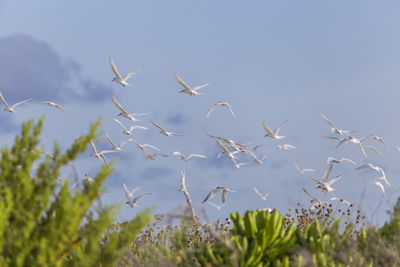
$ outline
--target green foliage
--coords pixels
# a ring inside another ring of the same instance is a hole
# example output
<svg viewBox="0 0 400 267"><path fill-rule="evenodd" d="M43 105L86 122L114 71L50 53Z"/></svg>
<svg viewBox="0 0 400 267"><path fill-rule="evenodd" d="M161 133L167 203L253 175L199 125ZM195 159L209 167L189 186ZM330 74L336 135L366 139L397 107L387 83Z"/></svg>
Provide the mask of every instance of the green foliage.
<svg viewBox="0 0 400 267"><path fill-rule="evenodd" d="M287 228L285 225L285 220L283 215L276 211L270 213L266 210L255 210L246 212L243 218L238 211L236 214L232 213L231 217L233 224L231 232L232 236L230 241L233 246L229 245L228 241L224 242L218 239L213 248L206 246L203 255L206 258L214 265L219 264L233 266L270 266L273 262L278 262L279 266L285 266L289 259L285 255L296 242L296 238L294 224L290 224Z"/></svg>
<svg viewBox="0 0 400 267"><path fill-rule="evenodd" d="M31 121L23 125L21 135L15 137L15 143L11 149L6 147L1 150L0 170L0 266L58 266L65 265L78 266L109 265L117 262L134 239L139 229L149 222L148 212L143 212L121 229L120 233L104 234L111 224L116 211L115 207L103 207L99 204L96 209L91 209L102 192L102 184L112 170L107 166L102 167L92 183L85 182L82 190L70 191L67 179L61 187L57 184L61 168L75 159L79 154L85 150L90 140L95 138L98 121L91 126L88 134L81 137L62 155L56 143L52 159L46 158L39 166L35 173L33 169L34 163L40 158L39 139L43 123L42 118L36 125Z"/></svg>

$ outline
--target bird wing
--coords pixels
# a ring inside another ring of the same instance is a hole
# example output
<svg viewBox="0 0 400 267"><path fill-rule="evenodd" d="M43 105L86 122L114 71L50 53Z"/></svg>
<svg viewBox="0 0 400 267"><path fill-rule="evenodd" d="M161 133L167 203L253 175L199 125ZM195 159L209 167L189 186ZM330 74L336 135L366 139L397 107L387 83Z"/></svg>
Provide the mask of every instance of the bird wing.
<svg viewBox="0 0 400 267"><path fill-rule="evenodd" d="M367 154L365 152L361 143L362 142L358 142L358 145L361 151L365 158L367 158Z"/></svg>
<svg viewBox="0 0 400 267"><path fill-rule="evenodd" d="M67 114L69 114L68 111L58 104L55 104L55 107L63 112Z"/></svg>
<svg viewBox="0 0 400 267"><path fill-rule="evenodd" d="M323 138L328 139L342 140L344 138L341 138L333 136L328 136L319 134L317 135Z"/></svg>
<svg viewBox="0 0 400 267"><path fill-rule="evenodd" d="M156 127L163 131L165 131L165 129L161 127L161 126L154 122L155 121L150 120L151 123Z"/></svg>
<svg viewBox="0 0 400 267"><path fill-rule="evenodd" d="M126 195L127 196L132 197L132 195L125 183L123 185Z"/></svg>
<svg viewBox="0 0 400 267"><path fill-rule="evenodd" d="M31 100L33 98L29 98L29 99L24 100L16 103L10 106L13 108L14 108Z"/></svg>
<svg viewBox="0 0 400 267"><path fill-rule="evenodd" d="M120 104L114 96L112 96L112 100L115 106L119 109L124 113L128 114L128 113Z"/></svg>
<svg viewBox="0 0 400 267"><path fill-rule="evenodd" d="M278 134L281 129L288 121L287 119L286 121L285 121L277 127L276 128L274 131L275 135L279 135Z"/></svg>
<svg viewBox="0 0 400 267"><path fill-rule="evenodd" d="M134 204L139 200L144 197L147 196L151 195L151 193L146 193L142 194L134 198L132 201Z"/></svg>
<svg viewBox="0 0 400 267"><path fill-rule="evenodd" d="M0 93L0 97L3 103L8 107L9 106L5 99L4 98L1 92Z"/></svg>
<svg viewBox="0 0 400 267"><path fill-rule="evenodd" d="M124 145L128 143L135 142L136 142L136 140L131 138L129 139L128 139L124 141L122 141L119 145L120 148Z"/></svg>
<svg viewBox="0 0 400 267"><path fill-rule="evenodd" d="M206 117L209 117L211 113L214 109L216 105L217 104L212 104L208 110L207 115L206 113Z"/></svg>
<svg viewBox="0 0 400 267"><path fill-rule="evenodd" d="M114 121L115 121L119 124L120 124L122 128L126 131L127 131L127 129L118 119L114 119Z"/></svg>
<svg viewBox="0 0 400 267"><path fill-rule="evenodd" d="M346 161L347 161L353 164L358 164L356 162L350 159L346 158L341 158L341 160Z"/></svg>
<svg viewBox="0 0 400 267"><path fill-rule="evenodd" d="M358 170L366 168L370 168L372 167L368 164L363 164L365 165L362 165L356 168L355 170Z"/></svg>
<svg viewBox="0 0 400 267"><path fill-rule="evenodd" d="M139 69L134 71L133 71L126 74L122 79L126 81L128 79L134 75L140 72L141 70Z"/></svg>
<svg viewBox="0 0 400 267"><path fill-rule="evenodd" d="M333 184L340 179L341 179L341 177L343 176L339 175L338 176L330 180L327 184L329 186Z"/></svg>
<svg viewBox="0 0 400 267"><path fill-rule="evenodd" d="M385 193L385 190L382 184L383 183L381 183L378 181L377 181L374 183L378 186L379 186L383 193Z"/></svg>
<svg viewBox="0 0 400 267"><path fill-rule="evenodd" d="M142 144L143 147L149 147L155 150L160 151L158 148L152 145L148 144Z"/></svg>
<svg viewBox="0 0 400 267"><path fill-rule="evenodd" d="M265 130L265 132L266 130L268 134L273 136L274 135L276 134L270 129L265 120L263 122L263 126Z"/></svg>
<svg viewBox="0 0 400 267"><path fill-rule="evenodd" d="M122 79L121 75L120 75L114 62L111 56L109 60L110 61L110 65L112 69L112 70L118 79Z"/></svg>
<svg viewBox="0 0 400 267"><path fill-rule="evenodd" d="M173 71L173 75L176 81L180 84L186 89L191 90L191 89L178 75L174 72Z"/></svg>
<svg viewBox="0 0 400 267"><path fill-rule="evenodd" d="M139 187L132 189L130 192L131 196L132 195L137 191L143 188L144 187Z"/></svg>
<svg viewBox="0 0 400 267"><path fill-rule="evenodd" d="M317 198L310 193L304 188L303 189L303 190L307 195L313 199L313 201L319 201Z"/></svg>
<svg viewBox="0 0 400 267"><path fill-rule="evenodd" d="M375 147L368 145L366 145L367 148L371 150L372 150L378 154L378 155L383 156L382 152L381 152Z"/></svg>
<svg viewBox="0 0 400 267"><path fill-rule="evenodd" d="M134 130L135 129L142 129L147 130L148 128L144 126L137 125L133 125L130 127L130 131Z"/></svg>
<svg viewBox="0 0 400 267"><path fill-rule="evenodd" d="M296 163L294 163L298 173L300 174L302 172L298 164Z"/></svg>
<svg viewBox="0 0 400 267"><path fill-rule="evenodd" d="M208 200L214 197L216 193L217 193L221 190L219 188L215 188L217 189L212 190L206 197L202 202L202 204L206 202Z"/></svg>
<svg viewBox="0 0 400 267"><path fill-rule="evenodd" d="M171 132L166 132L170 135L177 136L183 136L183 134L179 134Z"/></svg>
<svg viewBox="0 0 400 267"><path fill-rule="evenodd" d="M260 193L256 187L253 187L254 190L260 199L264 199L264 196Z"/></svg>
<svg viewBox="0 0 400 267"><path fill-rule="evenodd" d="M190 159L192 157L207 158L206 157L205 155L197 154L189 154L187 157L187 159Z"/></svg>
<svg viewBox="0 0 400 267"><path fill-rule="evenodd" d="M112 140L108 134L107 133L106 137L109 143L112 145L113 149L116 149L117 147L116 143Z"/></svg>
<svg viewBox="0 0 400 267"><path fill-rule="evenodd" d="M322 177L322 181L325 182L327 182L329 176L331 172L333 166L332 162L327 168L324 173Z"/></svg>
<svg viewBox="0 0 400 267"><path fill-rule="evenodd" d="M198 86L197 86L190 90L195 91L196 91L210 84L211 83L205 83L205 84Z"/></svg>
<svg viewBox="0 0 400 267"><path fill-rule="evenodd" d="M324 114L320 113L321 116L324 120L326 122L337 131L340 131L332 122L328 120L326 116Z"/></svg>
<svg viewBox="0 0 400 267"><path fill-rule="evenodd" d="M308 175L309 177L310 178L319 184L322 184L322 182L311 175Z"/></svg>
<svg viewBox="0 0 400 267"><path fill-rule="evenodd" d="M228 191L227 190L223 190L222 195L222 202L224 203L226 200Z"/></svg>
<svg viewBox="0 0 400 267"><path fill-rule="evenodd" d="M227 105L230 111L234 118L236 118L236 117L235 113L234 113L232 108L230 104L228 102Z"/></svg>

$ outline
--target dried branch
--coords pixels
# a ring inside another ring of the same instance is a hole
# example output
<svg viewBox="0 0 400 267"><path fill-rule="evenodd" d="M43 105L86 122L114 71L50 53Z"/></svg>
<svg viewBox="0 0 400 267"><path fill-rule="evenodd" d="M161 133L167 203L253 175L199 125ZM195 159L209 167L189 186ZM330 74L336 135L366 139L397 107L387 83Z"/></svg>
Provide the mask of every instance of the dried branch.
<svg viewBox="0 0 400 267"><path fill-rule="evenodd" d="M187 190L186 191L185 178L185 171L183 170L180 172L181 176L181 188L177 191L181 191L184 193L188 206L193 221L197 221L190 197L190 196Z"/></svg>

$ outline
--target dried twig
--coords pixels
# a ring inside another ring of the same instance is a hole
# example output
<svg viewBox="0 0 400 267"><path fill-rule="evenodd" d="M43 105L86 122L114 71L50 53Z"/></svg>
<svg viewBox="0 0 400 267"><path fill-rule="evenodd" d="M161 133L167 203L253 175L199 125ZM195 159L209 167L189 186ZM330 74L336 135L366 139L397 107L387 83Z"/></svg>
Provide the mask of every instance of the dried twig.
<svg viewBox="0 0 400 267"><path fill-rule="evenodd" d="M188 206L193 221L197 221L190 197L190 196L187 190L186 191L185 178L185 171L183 170L180 172L181 176L181 188L178 190L181 191L184 193Z"/></svg>

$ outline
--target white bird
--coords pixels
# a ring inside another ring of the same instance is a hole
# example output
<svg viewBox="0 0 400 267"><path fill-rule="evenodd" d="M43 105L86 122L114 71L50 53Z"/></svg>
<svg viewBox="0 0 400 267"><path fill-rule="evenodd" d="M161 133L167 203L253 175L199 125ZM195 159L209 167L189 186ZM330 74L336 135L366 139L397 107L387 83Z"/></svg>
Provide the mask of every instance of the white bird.
<svg viewBox="0 0 400 267"><path fill-rule="evenodd" d="M212 198L218 193L222 191L222 202L224 203L226 201L227 193L230 192L237 192L231 190L226 187L217 187L211 191L206 197L203 201L202 204L206 202L208 200Z"/></svg>
<svg viewBox="0 0 400 267"><path fill-rule="evenodd" d="M118 119L114 119L114 121L115 121L120 124L120 125L123 129L123 134L128 135L132 135L132 131L134 131L136 129L140 129L147 130L148 128L144 126L134 125L133 125L129 127L131 128L127 129L124 124L121 123Z"/></svg>
<svg viewBox="0 0 400 267"><path fill-rule="evenodd" d="M385 190L383 185L381 185L383 184L378 181L376 181L375 184L382 190L383 194L385 194Z"/></svg>
<svg viewBox="0 0 400 267"><path fill-rule="evenodd" d="M229 151L227 147L224 146L226 145L223 145L221 141L217 139L215 139L217 143L223 150L222 152L217 155L217 158L219 158L223 155L225 155L230 158L232 159L236 159L235 154L239 153L240 152L236 150L234 151Z"/></svg>
<svg viewBox="0 0 400 267"><path fill-rule="evenodd" d="M373 139L378 141L387 146L388 146L388 143L382 138L378 136L374 135L370 135L366 137L364 137L361 139L359 140L362 142L367 139Z"/></svg>
<svg viewBox="0 0 400 267"><path fill-rule="evenodd" d="M338 143L336 147L337 148L342 145L342 144L346 142L350 142L358 145L361 151L365 158L367 158L367 154L365 152L361 143L360 139L356 138L352 136L347 136L349 137L345 138Z"/></svg>
<svg viewBox="0 0 400 267"><path fill-rule="evenodd" d="M383 156L383 153L377 149L378 148L368 145L366 145L366 149L367 148L377 153L378 155Z"/></svg>
<svg viewBox="0 0 400 267"><path fill-rule="evenodd" d="M206 117L209 117L211 113L217 105L218 106L224 106L228 107L233 117L236 118L236 117L232 109L231 105L227 102L220 101L220 102L215 103L211 105L206 115Z"/></svg>
<svg viewBox="0 0 400 267"><path fill-rule="evenodd" d="M281 129L288 121L289 120L284 121L282 124L275 128L275 130L273 131L270 129L265 120L263 122L263 126L265 130L268 133L263 137L267 137L275 139L280 139L284 138L284 136L280 136L278 135Z"/></svg>
<svg viewBox="0 0 400 267"><path fill-rule="evenodd" d="M277 148L279 150L292 150L296 149L296 147L292 145L286 144L282 144L284 145L278 145Z"/></svg>
<svg viewBox="0 0 400 267"><path fill-rule="evenodd" d="M213 202L208 202L208 204L213 206L214 207L218 210L222 209L224 206L225 205L218 205Z"/></svg>
<svg viewBox="0 0 400 267"><path fill-rule="evenodd" d="M331 131L337 134L342 135L347 135L349 133L354 132L358 132L355 130L345 130L337 128L332 122L328 120L326 116L321 113L320 114L321 116L324 120L326 122L331 126Z"/></svg>
<svg viewBox="0 0 400 267"><path fill-rule="evenodd" d="M341 163L345 161L349 162L353 164L356 164L356 162L354 162L354 161L347 158L341 157L343 158L337 159L336 159L332 157L328 157L327 160L327 164L335 163L339 164L337 163Z"/></svg>
<svg viewBox="0 0 400 267"><path fill-rule="evenodd" d="M134 193L139 190L143 188L142 187L138 187L131 190L130 191L124 182L123 186L125 191L125 195L128 200L128 201L132 198Z"/></svg>
<svg viewBox="0 0 400 267"><path fill-rule="evenodd" d="M155 160L157 156L168 157L167 155L159 153L152 154L144 148L146 147L150 147L154 149L158 150L158 149L151 145L145 144L137 144L137 145L145 155L147 160Z"/></svg>
<svg viewBox="0 0 400 267"><path fill-rule="evenodd" d="M341 177L341 175L338 175L338 176L334 178L329 181L321 181L310 175L308 176L318 184L317 189L320 189L324 195L328 192L333 192L335 189L331 187L332 184L338 181Z"/></svg>
<svg viewBox="0 0 400 267"><path fill-rule="evenodd" d="M120 84L125 87L126 86L131 86L131 84L127 83L127 80L134 75L141 71L141 69L130 72L124 76L122 77L119 73L113 60L111 56L109 60L110 61L110 65L116 77L114 77L112 81L113 81Z"/></svg>
<svg viewBox="0 0 400 267"><path fill-rule="evenodd" d="M26 104L45 104L49 106L54 107L58 109L67 114L69 114L67 110L60 105L50 101L45 101L41 102L30 102Z"/></svg>
<svg viewBox="0 0 400 267"><path fill-rule="evenodd" d="M260 199L265 201L271 193L271 192L266 193L265 195L261 194L255 186L253 188L257 195Z"/></svg>
<svg viewBox="0 0 400 267"><path fill-rule="evenodd" d="M314 209L318 207L318 206L323 204L324 202L318 199L310 193L304 188L303 187L303 191L310 197L311 197L311 201L309 201L313 204L311 208L312 209Z"/></svg>
<svg viewBox="0 0 400 267"><path fill-rule="evenodd" d="M239 143L236 141L232 139L226 138L220 136L216 136L208 134L206 135L212 138L224 141L226 143L228 147L234 150L243 153L241 152L246 152L250 150L246 147L246 145Z"/></svg>
<svg viewBox="0 0 400 267"><path fill-rule="evenodd" d="M385 184L388 186L390 186L390 184L387 179L384 171L383 168L379 167L370 163L369 164L365 164L358 167L354 170L362 170L360 169L370 168L376 171L382 175L383 176L379 177L377 178L380 179L384 180Z"/></svg>
<svg viewBox="0 0 400 267"><path fill-rule="evenodd" d="M173 154L174 155L180 156L183 161L188 161L190 158L195 157L202 158L206 158L206 156L205 155L197 154L192 154L184 155L178 151L174 151Z"/></svg>
<svg viewBox="0 0 400 267"><path fill-rule="evenodd" d="M91 156L103 160L103 161L107 166L108 164L106 157L103 155L109 153L118 152L114 150L107 150L99 151L95 145L93 141L90 141L91 147L92 145L93 153L91 153Z"/></svg>
<svg viewBox="0 0 400 267"><path fill-rule="evenodd" d="M181 134L179 134L171 132L166 131L165 129L158 124L151 120L150 121L153 125L161 130L160 133L166 136L184 136Z"/></svg>
<svg viewBox="0 0 400 267"><path fill-rule="evenodd" d="M117 115L120 116L124 117L133 121L139 121L139 119L136 119L135 116L142 116L151 114L151 112L143 113L128 113L120 104L114 96L112 96L112 100L114 104L121 112L121 113Z"/></svg>
<svg viewBox="0 0 400 267"><path fill-rule="evenodd" d="M0 93L0 97L5 106L4 111L9 112L15 112L15 108L20 105L23 104L24 104L32 99L32 98L27 99L16 103L12 105L9 105L4 98L1 92Z"/></svg>
<svg viewBox="0 0 400 267"><path fill-rule="evenodd" d="M268 155L265 155L260 158L259 158L252 152L249 154L253 157L253 161L258 164L263 164L265 159L266 159ZM272 154L271 152L270 154Z"/></svg>
<svg viewBox="0 0 400 267"><path fill-rule="evenodd" d="M300 175L305 173L306 172L313 172L316 170L314 169L307 168L301 169L297 163L294 163L297 170L297 173Z"/></svg>
<svg viewBox="0 0 400 267"><path fill-rule="evenodd" d="M136 142L136 140L132 139L128 139L119 143L119 145L116 144L109 136L110 135L106 135L106 137L108 141L112 146L112 150L117 151L121 151L122 146L128 143L132 142Z"/></svg>
<svg viewBox="0 0 400 267"><path fill-rule="evenodd" d="M189 96L196 95L202 95L196 91L208 85L210 84L208 83L192 88L185 83L177 74L173 72L173 75L176 81L186 89L183 90L179 92L181 93L185 93L191 95Z"/></svg>
<svg viewBox="0 0 400 267"><path fill-rule="evenodd" d="M136 197L132 200L129 199L126 203L132 208L135 207L137 207L137 202L142 198L146 196L150 196L152 194L150 193L145 193L143 194L142 194Z"/></svg>

